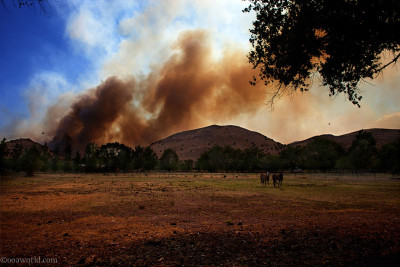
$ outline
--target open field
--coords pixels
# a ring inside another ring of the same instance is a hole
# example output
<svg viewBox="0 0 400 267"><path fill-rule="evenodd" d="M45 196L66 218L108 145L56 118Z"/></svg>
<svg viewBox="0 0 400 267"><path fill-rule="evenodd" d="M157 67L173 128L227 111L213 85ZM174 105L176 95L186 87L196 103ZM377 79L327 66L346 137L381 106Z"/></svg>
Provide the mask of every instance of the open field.
<svg viewBox="0 0 400 267"><path fill-rule="evenodd" d="M160 266L183 265L269 265L273 266L296 265L372 265L400 265L400 179L387 175L348 176L317 174L285 175L282 189L260 185L259 174L210 174L189 173L185 174L150 173L123 175L83 174L77 175L71 174L59 175L40 174L34 177L1 177L0 192L1 257L29 257L56 258L59 265L153 265Z"/></svg>

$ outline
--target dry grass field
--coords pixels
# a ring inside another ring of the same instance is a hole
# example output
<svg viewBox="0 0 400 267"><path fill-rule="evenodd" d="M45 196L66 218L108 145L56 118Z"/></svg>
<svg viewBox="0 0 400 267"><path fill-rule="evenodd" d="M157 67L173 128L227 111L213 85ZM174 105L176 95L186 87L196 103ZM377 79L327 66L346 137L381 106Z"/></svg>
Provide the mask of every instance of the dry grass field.
<svg viewBox="0 0 400 267"><path fill-rule="evenodd" d="M57 258L57 265L103 265L140 266L147 265L160 266L193 265L255 266L322 265L336 266L351 265L373 266L378 265L400 265L400 180L388 175L344 176L340 175L310 174L285 175L282 189L261 185L258 174L141 173L125 175L81 174L39 174L34 177L13 176L1 178L0 216L1 235L0 256L9 258L26 257Z"/></svg>

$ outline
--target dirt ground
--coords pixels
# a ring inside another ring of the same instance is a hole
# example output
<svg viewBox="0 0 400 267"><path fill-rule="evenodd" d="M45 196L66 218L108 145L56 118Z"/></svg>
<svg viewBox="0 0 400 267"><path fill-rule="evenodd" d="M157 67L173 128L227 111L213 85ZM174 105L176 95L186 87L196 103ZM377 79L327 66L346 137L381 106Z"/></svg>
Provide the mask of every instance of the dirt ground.
<svg viewBox="0 0 400 267"><path fill-rule="evenodd" d="M389 175L345 176L341 175L309 174L285 175L282 188L275 188L270 184L265 187L260 184L259 174L181 174L150 173L125 175L81 174L39 174L34 177L10 176L1 178L0 189L0 257L10 259L36 257L57 259L57 264L43 264L43 266L62 265L181 266L185 265L260 266L326 265L331 266L400 266L400 179Z"/></svg>

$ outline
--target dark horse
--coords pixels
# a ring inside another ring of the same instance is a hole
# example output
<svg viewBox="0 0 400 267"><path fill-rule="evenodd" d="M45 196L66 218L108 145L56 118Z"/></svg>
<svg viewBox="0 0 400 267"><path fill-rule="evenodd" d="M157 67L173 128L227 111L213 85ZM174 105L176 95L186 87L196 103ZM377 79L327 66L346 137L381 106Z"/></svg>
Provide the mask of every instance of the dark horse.
<svg viewBox="0 0 400 267"><path fill-rule="evenodd" d="M260 175L260 179L262 184L266 185L268 181L268 186L269 184L269 173L267 172L266 174L262 174Z"/></svg>
<svg viewBox="0 0 400 267"><path fill-rule="evenodd" d="M277 183L278 187L282 186L283 178L283 173L281 172L278 174L272 174L274 175L272 177L274 186L275 188Z"/></svg>

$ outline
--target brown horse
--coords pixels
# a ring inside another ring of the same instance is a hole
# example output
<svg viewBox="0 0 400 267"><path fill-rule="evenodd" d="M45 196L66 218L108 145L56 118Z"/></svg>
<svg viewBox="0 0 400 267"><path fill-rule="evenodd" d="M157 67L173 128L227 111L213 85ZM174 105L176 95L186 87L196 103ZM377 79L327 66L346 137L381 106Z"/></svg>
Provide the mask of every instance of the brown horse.
<svg viewBox="0 0 400 267"><path fill-rule="evenodd" d="M269 174L268 172L265 174L261 174L260 177L261 182L265 187L268 182L268 186L269 184Z"/></svg>
<svg viewBox="0 0 400 267"><path fill-rule="evenodd" d="M276 183L278 187L281 187L282 186L283 178L283 173L281 172L278 174L273 174L272 178L273 182L275 188L276 187Z"/></svg>

